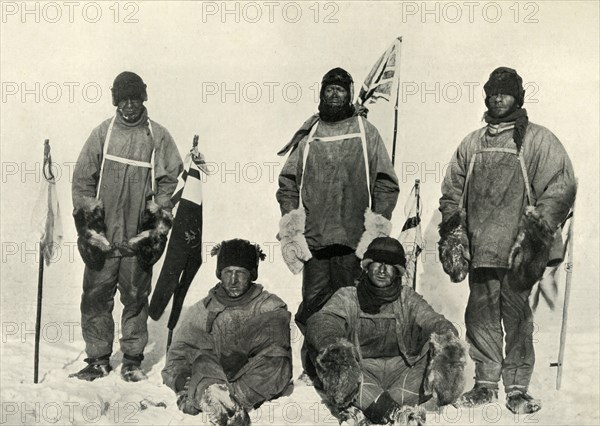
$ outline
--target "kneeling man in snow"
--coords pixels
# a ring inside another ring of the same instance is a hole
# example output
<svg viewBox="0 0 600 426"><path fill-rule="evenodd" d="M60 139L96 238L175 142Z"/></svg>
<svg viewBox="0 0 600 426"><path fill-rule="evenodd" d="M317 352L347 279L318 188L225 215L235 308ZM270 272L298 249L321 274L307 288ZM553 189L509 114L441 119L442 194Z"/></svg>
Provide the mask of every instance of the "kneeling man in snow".
<svg viewBox="0 0 600 426"><path fill-rule="evenodd" d="M285 303L278 297L264 290L257 282L259 260L265 257L259 246L238 238L223 242L212 250L212 255L218 254L216 274L220 282L210 290L207 296L190 308L176 330L167 357L166 365L162 372L164 383L176 392L178 406L185 413L195 415L202 411L206 413L214 425L249 425L247 410L258 407L264 402L279 396L291 381L292 373L290 339L290 314Z"/></svg>
<svg viewBox="0 0 600 426"><path fill-rule="evenodd" d="M354 425L383 424L421 424L425 422L426 408L440 406L455 402L464 390L464 368L467 356L466 344L458 339L456 328L411 288L401 284L401 276L405 272L406 260L402 245L395 238L381 237L375 239L368 247L361 264L363 272L355 287L340 288L321 310L309 319L307 334L309 354L313 357L326 399L339 413L340 419Z"/></svg>

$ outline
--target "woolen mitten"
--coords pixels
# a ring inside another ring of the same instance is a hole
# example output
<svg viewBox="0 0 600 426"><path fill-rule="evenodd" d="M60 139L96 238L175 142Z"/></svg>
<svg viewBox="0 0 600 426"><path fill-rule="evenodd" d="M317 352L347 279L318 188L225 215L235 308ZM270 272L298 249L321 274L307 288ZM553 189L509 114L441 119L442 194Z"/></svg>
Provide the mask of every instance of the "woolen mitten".
<svg viewBox="0 0 600 426"><path fill-rule="evenodd" d="M364 216L365 220L364 221L365 230L360 239L355 251L356 255L359 259L362 259L369 246L373 240L379 237L388 237L392 228L391 222L380 214L374 213L370 208L366 208Z"/></svg>
<svg viewBox="0 0 600 426"><path fill-rule="evenodd" d="M278 235L280 240L280 245L284 261L292 273L297 274L301 272L304 266L304 262L308 261L312 256L304 235L306 218L306 214L304 208L300 207L289 212L282 216L279 223L279 231Z"/></svg>

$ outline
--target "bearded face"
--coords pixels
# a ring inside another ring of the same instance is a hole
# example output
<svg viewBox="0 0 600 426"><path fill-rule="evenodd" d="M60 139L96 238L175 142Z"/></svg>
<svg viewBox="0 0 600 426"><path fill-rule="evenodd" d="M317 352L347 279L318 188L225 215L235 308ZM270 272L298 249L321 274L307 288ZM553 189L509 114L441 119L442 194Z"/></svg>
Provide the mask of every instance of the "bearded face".
<svg viewBox="0 0 600 426"><path fill-rule="evenodd" d="M143 100L138 100L126 99L128 100L123 100L118 103L118 109L121 115L126 122L131 123L135 123L141 117L143 110Z"/></svg>
<svg viewBox="0 0 600 426"><path fill-rule="evenodd" d="M339 85L331 84L326 86L322 93L319 108L320 116L326 121L338 121L347 118L351 115L352 109L349 91Z"/></svg>

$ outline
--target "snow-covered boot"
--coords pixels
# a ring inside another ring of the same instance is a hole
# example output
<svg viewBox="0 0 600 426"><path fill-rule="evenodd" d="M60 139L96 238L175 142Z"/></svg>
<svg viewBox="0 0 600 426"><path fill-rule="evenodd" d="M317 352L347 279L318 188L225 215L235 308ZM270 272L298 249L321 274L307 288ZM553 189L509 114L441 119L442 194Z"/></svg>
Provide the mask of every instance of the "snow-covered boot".
<svg viewBox="0 0 600 426"><path fill-rule="evenodd" d="M146 375L141 368L141 363L143 359L143 354L138 355L134 356L124 354L123 359L123 364L121 368L121 376L124 381L131 382L137 382L148 379Z"/></svg>
<svg viewBox="0 0 600 426"><path fill-rule="evenodd" d="M425 425L426 421L426 412L424 408L420 406L410 406L406 405L401 408L393 413L390 420L393 426L421 426Z"/></svg>
<svg viewBox="0 0 600 426"><path fill-rule="evenodd" d="M81 380L90 381L107 376L112 370L112 368L109 363L109 359L110 355L97 358L86 358L84 361L88 363L86 367L75 373L69 375L69 378L77 378Z"/></svg>
<svg viewBox="0 0 600 426"><path fill-rule="evenodd" d="M350 406L340 412L339 415L340 426L368 426L371 424L366 418L363 412L358 408L354 406Z"/></svg>
<svg viewBox="0 0 600 426"><path fill-rule="evenodd" d="M228 387L224 384L219 384L215 383L207 388L204 392L200 401L200 407L202 412L206 413L212 425L225 426L248 426L251 424L249 416L247 412L231 395Z"/></svg>
<svg viewBox="0 0 600 426"><path fill-rule="evenodd" d="M131 364L123 365L121 369L121 376L124 381L131 382L138 382L147 379L147 375L143 371L139 365Z"/></svg>
<svg viewBox="0 0 600 426"><path fill-rule="evenodd" d="M473 389L463 394L459 400L460 404L466 407L475 407L490 403L497 401L498 397L498 390L494 388L487 387L481 384L476 383Z"/></svg>
<svg viewBox="0 0 600 426"><path fill-rule="evenodd" d="M542 408L541 401L532 397L532 396L527 393L520 390L512 390L507 395L507 399L506 406L512 413L519 414L525 414L534 413L538 411Z"/></svg>

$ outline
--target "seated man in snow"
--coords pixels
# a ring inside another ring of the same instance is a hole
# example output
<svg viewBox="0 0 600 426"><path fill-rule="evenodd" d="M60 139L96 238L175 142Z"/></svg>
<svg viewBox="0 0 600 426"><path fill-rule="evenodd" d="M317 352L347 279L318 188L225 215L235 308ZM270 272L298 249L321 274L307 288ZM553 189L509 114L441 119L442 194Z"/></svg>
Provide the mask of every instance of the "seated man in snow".
<svg viewBox="0 0 600 426"><path fill-rule="evenodd" d="M429 304L410 287L401 285L401 278L406 266L404 250L398 241L389 237L375 238L368 248L361 263L363 272L355 287L340 288L321 310L309 319L307 333L310 355L315 363L326 399L339 413L340 419L356 425L365 425L370 423L420 424L425 421L425 407L419 405L427 402L426 408L454 403L464 389L464 368L467 356L466 344L460 341L453 325L441 315L435 312Z"/></svg>
<svg viewBox="0 0 600 426"><path fill-rule="evenodd" d="M260 247L245 240L236 239L222 242L213 249L212 255L218 254L216 274L220 282L208 292L208 296L191 307L176 330L167 357L166 365L162 372L163 382L176 392L178 406L185 413L195 415L202 411L206 413L213 424L225 425L233 424L240 425L249 424L247 411L281 394L290 382L292 374L290 339L290 314L285 303L278 297L264 290L257 282L259 260L263 260L265 256Z"/></svg>

